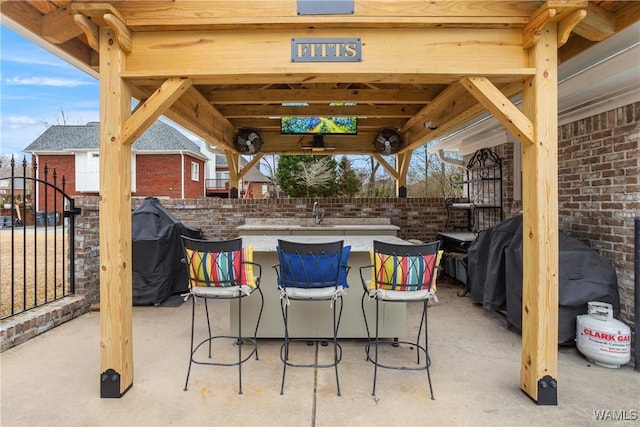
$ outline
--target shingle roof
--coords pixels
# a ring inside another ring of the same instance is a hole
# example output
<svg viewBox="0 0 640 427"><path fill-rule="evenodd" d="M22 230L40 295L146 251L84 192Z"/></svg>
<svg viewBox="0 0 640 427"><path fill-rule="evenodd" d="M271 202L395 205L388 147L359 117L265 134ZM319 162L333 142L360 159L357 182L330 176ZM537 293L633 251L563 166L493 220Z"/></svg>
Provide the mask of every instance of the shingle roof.
<svg viewBox="0 0 640 427"><path fill-rule="evenodd" d="M99 122L90 122L85 125L55 125L51 126L23 150L31 153L64 151L99 150ZM133 145L132 149L139 152L150 151L163 151L167 152L184 151L192 153L197 157L202 157L199 147L176 129L160 121L155 121Z"/></svg>

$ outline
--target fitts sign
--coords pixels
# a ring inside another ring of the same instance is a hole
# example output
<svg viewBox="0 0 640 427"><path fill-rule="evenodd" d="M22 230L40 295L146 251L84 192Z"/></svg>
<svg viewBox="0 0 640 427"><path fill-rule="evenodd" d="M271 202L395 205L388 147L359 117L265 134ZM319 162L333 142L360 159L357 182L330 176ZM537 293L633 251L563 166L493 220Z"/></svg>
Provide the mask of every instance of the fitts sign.
<svg viewBox="0 0 640 427"><path fill-rule="evenodd" d="M361 42L360 38L291 38L291 62L357 62L361 61Z"/></svg>

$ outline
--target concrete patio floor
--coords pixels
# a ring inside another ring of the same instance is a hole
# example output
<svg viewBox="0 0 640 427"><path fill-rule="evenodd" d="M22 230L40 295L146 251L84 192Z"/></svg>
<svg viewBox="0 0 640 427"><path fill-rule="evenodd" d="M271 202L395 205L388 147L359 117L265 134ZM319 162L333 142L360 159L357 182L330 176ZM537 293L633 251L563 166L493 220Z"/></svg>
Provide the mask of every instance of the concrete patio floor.
<svg viewBox="0 0 640 427"><path fill-rule="evenodd" d="M559 348L558 406L538 406L519 389L521 336L508 328L504 316L477 307L469 297L458 297L459 286L441 282L438 291L439 303L429 309L430 350L435 401L429 398L425 372L379 370L376 398L371 396L373 366L364 359L363 340L341 340L344 353L339 369L342 397L337 397L334 370L288 368L284 395L279 395L282 367L279 357L280 340L259 340L259 361L252 360L243 365L243 395L237 395L237 369L194 365L187 392L183 391L188 359L190 302L179 307L134 307L134 386L120 399L100 399L100 313L91 312L1 354L1 419L1 426L205 426L426 426L637 425L640 414L640 374L629 364L618 369L609 369L591 364L572 347ZM215 319L228 328L229 304L221 302L215 304ZM419 307L410 307L408 331L413 335L419 315ZM312 358L316 347L301 347ZM331 348L318 346L319 354L326 355ZM597 410L605 416L605 420L597 419Z"/></svg>

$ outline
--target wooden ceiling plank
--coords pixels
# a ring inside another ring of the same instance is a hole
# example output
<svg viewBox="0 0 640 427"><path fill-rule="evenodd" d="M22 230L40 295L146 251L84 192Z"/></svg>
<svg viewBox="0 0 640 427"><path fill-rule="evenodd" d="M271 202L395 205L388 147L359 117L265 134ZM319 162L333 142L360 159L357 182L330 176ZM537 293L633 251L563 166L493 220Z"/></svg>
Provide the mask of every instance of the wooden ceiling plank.
<svg viewBox="0 0 640 427"><path fill-rule="evenodd" d="M615 27L616 31L620 31L637 22L640 21L640 1L630 1L623 4L623 5L620 9L616 11L615 16Z"/></svg>
<svg viewBox="0 0 640 427"><path fill-rule="evenodd" d="M291 89L243 90L211 90L207 92L206 96L212 104L262 104L266 103L273 104L289 102L306 102L311 104L337 102L372 103L397 104L427 104L434 96L434 89L335 89L327 90Z"/></svg>
<svg viewBox="0 0 640 427"><path fill-rule="evenodd" d="M124 144L133 144L165 111L170 106L192 85L192 81L186 77L182 79L169 79L147 99L138 105L132 115L126 121L123 127L123 134L122 139Z"/></svg>
<svg viewBox="0 0 640 427"><path fill-rule="evenodd" d="M483 106L492 113L497 120L520 140L529 144L534 144L533 125L529 119L499 90L485 77L467 77L462 79L461 83Z"/></svg>
<svg viewBox="0 0 640 427"><path fill-rule="evenodd" d="M28 3L34 8L44 15L45 15L54 11L58 8L54 3L47 0L27 0L26 3Z"/></svg>
<svg viewBox="0 0 640 427"><path fill-rule="evenodd" d="M263 118L289 116L340 116L373 117L408 118L414 115L418 111L419 106L390 105L372 106L368 105L346 106L313 105L313 108L309 107L281 106L268 105L264 106L249 105L243 106L233 105L219 108L220 113L227 118Z"/></svg>

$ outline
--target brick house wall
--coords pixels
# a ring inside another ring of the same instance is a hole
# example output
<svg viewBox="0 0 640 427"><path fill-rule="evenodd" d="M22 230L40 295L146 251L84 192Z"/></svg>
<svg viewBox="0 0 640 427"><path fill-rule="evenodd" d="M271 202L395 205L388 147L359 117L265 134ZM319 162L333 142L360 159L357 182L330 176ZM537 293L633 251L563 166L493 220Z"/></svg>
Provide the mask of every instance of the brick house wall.
<svg viewBox="0 0 640 427"><path fill-rule="evenodd" d="M192 198L204 196L204 161L188 155L172 154L153 154L147 155L139 153L136 157L136 190L133 196L147 196L177 198L182 198L182 173L184 173L185 198ZM199 166L199 180L194 182L191 178L191 162L197 162Z"/></svg>
<svg viewBox="0 0 640 427"><path fill-rule="evenodd" d="M185 189L185 198L189 199L201 197L205 196L205 162L202 160L185 154L184 158L185 182L184 180ZM198 179L194 180L192 177L192 163L198 164Z"/></svg>
<svg viewBox="0 0 640 427"><path fill-rule="evenodd" d="M36 178L44 180L61 188L64 181L64 191L72 197L76 195L75 187L75 156L72 154L68 155L37 155L37 175ZM63 204L62 197L58 197L58 201L52 197L53 191L44 184L39 184L38 192L40 196L38 200L37 210L41 212L61 212ZM32 164L36 157L33 156ZM54 173L56 178L54 182Z"/></svg>
<svg viewBox="0 0 640 427"><path fill-rule="evenodd" d="M640 102L631 104L560 126L558 134L559 188L559 218L560 230L587 243L610 261L617 271L622 317L629 322L634 322L634 259L634 218L640 216Z"/></svg>
<svg viewBox="0 0 640 427"><path fill-rule="evenodd" d="M189 155L171 154L154 154L150 155L136 154L136 191L133 196L148 196L178 198L182 198L181 176L182 178L181 158L184 162L185 198L196 198L204 195L204 161ZM77 193L76 188L76 178L75 155L38 155L38 177L43 180L45 164L48 170L47 180L53 183L53 174L55 169L57 177L57 185L61 188L63 177L65 182L65 192L72 197L84 195L89 193ZM39 201L38 211L54 212L54 199L49 197L45 207L43 195ZM191 162L199 163L199 179L195 181L191 179ZM57 200L57 210L61 212L62 199ZM40 185L40 194L44 195L44 185Z"/></svg>

